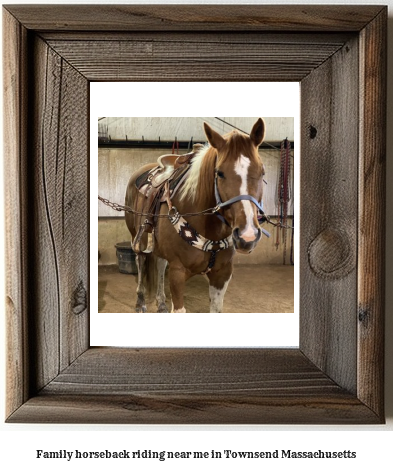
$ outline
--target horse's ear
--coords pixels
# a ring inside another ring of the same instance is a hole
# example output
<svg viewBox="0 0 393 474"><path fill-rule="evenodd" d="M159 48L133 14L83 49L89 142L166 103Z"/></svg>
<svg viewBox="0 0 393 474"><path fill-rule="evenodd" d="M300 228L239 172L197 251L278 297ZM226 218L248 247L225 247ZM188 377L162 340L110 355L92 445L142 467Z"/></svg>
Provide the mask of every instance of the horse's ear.
<svg viewBox="0 0 393 474"><path fill-rule="evenodd" d="M254 145L258 147L263 141L265 133L265 124L261 117L260 117L254 125L250 134L251 141L255 144Z"/></svg>
<svg viewBox="0 0 393 474"><path fill-rule="evenodd" d="M224 138L217 132L210 127L207 123L204 123L204 128L206 136L211 146L218 150L222 149L226 142Z"/></svg>

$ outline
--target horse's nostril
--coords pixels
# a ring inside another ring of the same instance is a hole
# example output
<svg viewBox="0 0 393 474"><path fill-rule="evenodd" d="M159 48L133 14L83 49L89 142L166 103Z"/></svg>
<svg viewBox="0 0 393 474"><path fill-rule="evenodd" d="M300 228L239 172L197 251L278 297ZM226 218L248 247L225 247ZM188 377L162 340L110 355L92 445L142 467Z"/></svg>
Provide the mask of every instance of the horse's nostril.
<svg viewBox="0 0 393 474"><path fill-rule="evenodd" d="M235 228L233 231L233 235L234 239L240 241L240 240L246 243L258 242L260 239L262 233L260 228L259 226L253 229L248 229L248 231L245 231L241 232L239 228Z"/></svg>

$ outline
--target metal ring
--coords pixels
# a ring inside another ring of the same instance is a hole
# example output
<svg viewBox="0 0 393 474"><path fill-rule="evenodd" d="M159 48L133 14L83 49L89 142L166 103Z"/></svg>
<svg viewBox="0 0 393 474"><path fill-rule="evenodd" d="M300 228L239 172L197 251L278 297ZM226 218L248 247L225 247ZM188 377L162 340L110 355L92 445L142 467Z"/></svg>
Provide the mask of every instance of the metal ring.
<svg viewBox="0 0 393 474"><path fill-rule="evenodd" d="M174 217L178 212L176 207L174 206L173 206L169 209L168 210L168 217ZM173 215L171 215L171 212L174 211Z"/></svg>

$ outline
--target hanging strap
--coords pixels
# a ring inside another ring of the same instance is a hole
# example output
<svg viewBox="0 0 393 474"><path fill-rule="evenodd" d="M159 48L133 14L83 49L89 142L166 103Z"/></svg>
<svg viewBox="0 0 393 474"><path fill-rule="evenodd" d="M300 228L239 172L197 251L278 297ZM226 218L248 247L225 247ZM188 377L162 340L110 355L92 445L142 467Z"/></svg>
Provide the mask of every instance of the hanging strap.
<svg viewBox="0 0 393 474"><path fill-rule="evenodd" d="M179 153L179 143L177 139L177 137L175 137L175 141L173 142L172 149L172 155L176 154L175 153L175 149L177 152L178 155Z"/></svg>

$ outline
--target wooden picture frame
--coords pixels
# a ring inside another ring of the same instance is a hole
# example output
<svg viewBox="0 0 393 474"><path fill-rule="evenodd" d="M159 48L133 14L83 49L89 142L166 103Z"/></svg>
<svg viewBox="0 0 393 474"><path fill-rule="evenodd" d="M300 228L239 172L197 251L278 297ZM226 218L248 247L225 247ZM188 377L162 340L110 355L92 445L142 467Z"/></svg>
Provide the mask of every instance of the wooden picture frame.
<svg viewBox="0 0 393 474"><path fill-rule="evenodd" d="M21 423L202 423L206 424L249 423L383 423L384 245L386 50L387 6L304 6L132 5L11 5L3 7L4 41L4 93L7 266L7 422ZM89 81L162 81L299 81L301 85L301 140L300 349L130 349L89 347L89 217L88 187L89 165Z"/></svg>

